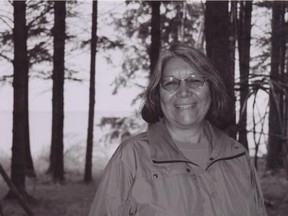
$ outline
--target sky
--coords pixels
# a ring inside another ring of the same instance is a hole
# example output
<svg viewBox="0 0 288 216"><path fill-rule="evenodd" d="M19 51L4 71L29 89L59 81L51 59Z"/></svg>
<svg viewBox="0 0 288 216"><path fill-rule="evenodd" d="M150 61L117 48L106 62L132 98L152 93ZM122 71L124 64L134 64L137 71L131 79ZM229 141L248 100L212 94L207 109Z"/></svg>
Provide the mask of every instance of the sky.
<svg viewBox="0 0 288 216"><path fill-rule="evenodd" d="M96 70L96 103L95 110L103 111L108 110L115 111L119 110L128 111L136 107L131 105L131 102L140 91L136 88L121 89L118 94L112 95L113 88L112 84L114 77L118 75L117 70L102 63L106 60L99 59ZM86 79L82 82L65 82L64 86L65 90L64 101L65 99L65 111L88 111L89 93L89 80ZM51 111L52 106L51 102L52 98L52 81L42 80L31 80L29 84L29 111ZM0 91L0 110L12 110L13 106L13 85L7 84L1 88Z"/></svg>

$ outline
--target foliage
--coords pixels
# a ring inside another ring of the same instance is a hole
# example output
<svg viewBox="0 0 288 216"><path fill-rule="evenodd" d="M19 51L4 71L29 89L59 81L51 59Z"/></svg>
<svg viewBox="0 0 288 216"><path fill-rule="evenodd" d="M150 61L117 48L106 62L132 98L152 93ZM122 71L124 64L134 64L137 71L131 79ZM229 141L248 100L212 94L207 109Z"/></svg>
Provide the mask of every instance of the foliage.
<svg viewBox="0 0 288 216"><path fill-rule="evenodd" d="M161 26L162 31L163 45L167 45L172 42L178 41L182 41L188 44L196 46L198 41L197 37L202 29L201 28L201 24L203 24L203 8L201 2L194 2L189 3L183 2L165 2L164 0L162 10L163 10L162 15L162 28Z"/></svg>
<svg viewBox="0 0 288 216"><path fill-rule="evenodd" d="M110 144L114 142L117 142L118 144L126 138L134 134L144 131L146 124L136 116L134 115L135 116L125 117L103 117L100 121L99 125L102 129L103 130L108 132L99 140L102 142L107 143L105 144Z"/></svg>
<svg viewBox="0 0 288 216"><path fill-rule="evenodd" d="M26 20L28 32L28 53L29 65L30 69L34 64L39 64L45 61L51 61L52 58L48 48L52 45L50 37L51 37L51 32L49 29L49 23L51 27L51 20L49 20L49 14L51 18L51 15L53 6L52 2L48 1L41 2L35 1L29 1L27 5L27 10L26 12L27 16ZM0 41L2 45L2 50L1 55L2 59L12 63L13 55L13 36L12 32L13 20L13 9L12 4L5 6L6 11L1 14L2 20L6 24L4 28L5 29L0 35ZM9 74L13 73L10 70Z"/></svg>
<svg viewBox="0 0 288 216"><path fill-rule="evenodd" d="M26 10L27 18L28 40L28 48L29 46L28 56L30 65L30 69L34 64L39 64L46 61L52 61L52 55L48 48L52 46L52 42L51 40L52 34L51 30L53 21L52 20L53 7L53 3L48 1L42 2L30 1L27 7L27 12Z"/></svg>
<svg viewBox="0 0 288 216"><path fill-rule="evenodd" d="M28 1L27 3L26 16L26 21L28 32L28 40L27 40L30 77L45 79L50 79L52 75L52 69L44 69L43 65L47 65L51 66L52 62L53 51L52 46L53 48L53 8L54 4L53 1ZM6 2L5 9L8 11L1 11L0 18L0 22L4 23L3 30L0 34L1 51L0 56L0 60L5 61L12 64L13 56L13 36L12 32L13 20L13 12L12 4ZM73 44L73 46L68 45L66 51L68 58L70 54L69 50L74 50L80 48L74 46L76 36L73 32L75 30L68 27L71 25L67 25L66 34L67 43ZM68 1L67 6L68 12L67 14L68 24L69 20L79 16L75 10L75 6L80 3L76 1ZM81 79L77 77L78 72L68 66L66 69L66 74L65 79L75 81L81 81ZM0 82L12 81L12 70L1 73Z"/></svg>

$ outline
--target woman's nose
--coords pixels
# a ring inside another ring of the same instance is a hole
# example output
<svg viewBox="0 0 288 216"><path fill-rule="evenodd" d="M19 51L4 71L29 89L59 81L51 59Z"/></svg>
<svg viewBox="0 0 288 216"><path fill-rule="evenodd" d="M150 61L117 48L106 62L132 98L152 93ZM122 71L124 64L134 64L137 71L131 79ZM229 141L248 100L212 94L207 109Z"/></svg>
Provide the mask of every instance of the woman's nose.
<svg viewBox="0 0 288 216"><path fill-rule="evenodd" d="M184 80L182 80L179 87L177 94L179 97L188 97L192 95L193 93L192 91L189 87Z"/></svg>

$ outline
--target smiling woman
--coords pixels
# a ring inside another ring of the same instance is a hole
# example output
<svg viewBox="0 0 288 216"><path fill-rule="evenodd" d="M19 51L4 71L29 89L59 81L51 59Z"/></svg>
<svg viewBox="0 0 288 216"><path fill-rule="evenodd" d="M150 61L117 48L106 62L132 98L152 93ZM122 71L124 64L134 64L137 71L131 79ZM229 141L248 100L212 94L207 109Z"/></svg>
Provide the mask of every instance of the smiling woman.
<svg viewBox="0 0 288 216"><path fill-rule="evenodd" d="M136 215L163 216L186 215L243 216L266 216L263 198L256 171L249 158L248 152L242 145L219 130L215 125L220 117L225 114L226 94L224 86L213 64L198 50L183 44L175 44L161 51L160 55L146 92L142 113L142 117L149 125L147 131L127 139L118 148L106 167L92 204L89 216L104 215Z"/></svg>
<svg viewBox="0 0 288 216"><path fill-rule="evenodd" d="M160 101L161 109L165 117L167 124L168 128L171 128L172 137L177 128L181 128L181 130L187 127L189 128L194 126L196 127L202 123L211 104L211 100L209 90L208 83L205 84L205 76L201 80L198 72L182 59L178 57L173 57L164 65L163 70L162 84L160 90ZM170 84L164 81L168 79L186 80L183 82L178 82L179 84L177 88L173 89L173 91L168 91L166 86ZM182 141L178 139L185 138L181 136L179 137L174 137L175 140ZM196 136L200 135L197 130ZM194 142L199 142L198 138ZM164 82L167 85L163 85ZM198 79L195 78L197 75ZM192 135L190 130L189 133ZM177 127L174 129L172 128Z"/></svg>

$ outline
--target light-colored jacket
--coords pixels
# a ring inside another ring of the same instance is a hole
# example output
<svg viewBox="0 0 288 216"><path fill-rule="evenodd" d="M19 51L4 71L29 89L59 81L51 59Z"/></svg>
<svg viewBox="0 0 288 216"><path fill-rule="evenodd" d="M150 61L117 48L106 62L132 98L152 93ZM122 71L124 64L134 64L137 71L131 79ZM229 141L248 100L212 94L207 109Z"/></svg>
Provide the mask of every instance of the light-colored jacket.
<svg viewBox="0 0 288 216"><path fill-rule="evenodd" d="M205 131L212 148L211 155L206 169L201 168L184 157L172 140L167 129L162 121L150 125L147 132L142 133L123 142L115 152L105 169L90 210L89 216L185 216L267 216L257 174L244 147L240 144L207 122L205 124Z"/></svg>

